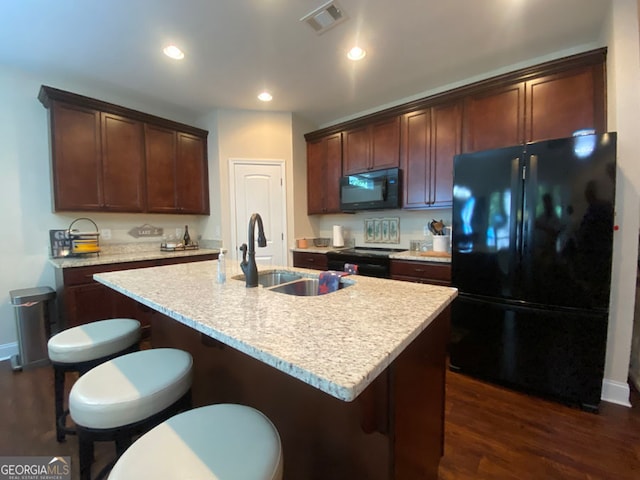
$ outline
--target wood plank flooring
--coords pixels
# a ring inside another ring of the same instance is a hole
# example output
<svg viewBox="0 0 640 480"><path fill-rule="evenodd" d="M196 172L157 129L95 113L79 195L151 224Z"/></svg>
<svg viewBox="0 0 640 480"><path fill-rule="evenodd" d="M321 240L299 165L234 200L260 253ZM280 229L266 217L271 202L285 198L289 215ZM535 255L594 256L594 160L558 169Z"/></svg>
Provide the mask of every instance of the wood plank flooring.
<svg viewBox="0 0 640 480"><path fill-rule="evenodd" d="M636 480L640 478L640 398L635 391L632 397L633 409L602 402L599 415L592 414L481 382L459 374L447 372L447 383L445 455L440 463L440 479L445 480L462 479L521 480L532 479ZM63 444L56 443L53 422L53 377L51 368L45 367L13 373L8 361L2 361L0 368L0 456L14 455L71 456L73 477L77 479L77 439L72 436ZM102 444L96 451L96 473L114 452L110 445Z"/></svg>

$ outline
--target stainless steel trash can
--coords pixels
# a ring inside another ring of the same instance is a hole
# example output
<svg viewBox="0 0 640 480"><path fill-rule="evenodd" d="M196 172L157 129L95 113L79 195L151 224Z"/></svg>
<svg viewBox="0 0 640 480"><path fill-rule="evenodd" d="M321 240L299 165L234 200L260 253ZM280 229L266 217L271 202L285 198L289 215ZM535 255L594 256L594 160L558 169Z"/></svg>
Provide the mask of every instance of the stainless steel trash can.
<svg viewBox="0 0 640 480"><path fill-rule="evenodd" d="M47 347L47 343L51 332L51 324L54 319L53 301L57 293L51 287L37 287L10 291L11 303L14 307L19 353L11 357L11 365L13 370L20 370L24 367L38 366L49 363Z"/></svg>

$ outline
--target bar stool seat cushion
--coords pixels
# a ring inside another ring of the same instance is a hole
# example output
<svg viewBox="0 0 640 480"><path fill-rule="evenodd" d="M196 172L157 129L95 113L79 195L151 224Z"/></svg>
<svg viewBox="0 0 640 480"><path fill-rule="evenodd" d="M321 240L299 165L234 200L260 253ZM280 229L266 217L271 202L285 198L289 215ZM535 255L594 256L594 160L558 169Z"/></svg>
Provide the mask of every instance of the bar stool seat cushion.
<svg viewBox="0 0 640 480"><path fill-rule="evenodd" d="M71 418L79 425L87 428L98 429L116 428L146 419L166 408L181 398L191 388L192 374L192 358L190 354L179 349L162 348L134 352L113 359L97 366L78 379L73 386L69 396L69 406Z"/></svg>
<svg viewBox="0 0 640 480"><path fill-rule="evenodd" d="M198 408L176 415L143 435L122 455L112 470L108 480L126 480L134 478L192 479L207 480L276 480L282 479L283 461L280 438L277 429L265 415L251 407L234 404L217 404Z"/></svg>
<svg viewBox="0 0 640 480"><path fill-rule="evenodd" d="M70 328L55 335L48 340L48 354L51 362L73 364L89 361L114 354L127 348L138 342L140 338L140 322L134 319L119 318L98 321Z"/></svg>

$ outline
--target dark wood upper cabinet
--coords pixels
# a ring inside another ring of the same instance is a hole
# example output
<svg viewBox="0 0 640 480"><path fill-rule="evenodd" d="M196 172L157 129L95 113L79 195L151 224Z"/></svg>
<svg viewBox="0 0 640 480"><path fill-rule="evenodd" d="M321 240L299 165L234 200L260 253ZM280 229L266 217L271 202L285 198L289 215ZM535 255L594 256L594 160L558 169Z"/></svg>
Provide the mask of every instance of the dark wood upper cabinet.
<svg viewBox="0 0 640 480"><path fill-rule="evenodd" d="M148 211L162 213L192 213L196 214L209 213L208 178L207 164L201 160L206 157L206 143L204 139L193 135L147 124L145 128L145 145L147 164L147 201Z"/></svg>
<svg viewBox="0 0 640 480"><path fill-rule="evenodd" d="M470 95L464 100L464 139L463 152L471 152L524 143L525 86L524 82L491 89Z"/></svg>
<svg viewBox="0 0 640 480"><path fill-rule="evenodd" d="M148 211L158 213L175 213L177 209L176 192L176 132L172 130L148 124L145 124L145 146L147 167L146 172L147 194L147 201Z"/></svg>
<svg viewBox="0 0 640 480"><path fill-rule="evenodd" d="M104 199L103 205L105 210L128 212L143 212L145 207L145 189L144 172L145 164L143 126L140 122L109 113L101 113L102 151L102 172Z"/></svg>
<svg viewBox="0 0 640 480"><path fill-rule="evenodd" d="M56 211L73 209L88 210L99 209L102 205L102 165L101 156L100 113L95 110L54 102L51 108L51 118L52 132L51 139L52 147L54 206Z"/></svg>
<svg viewBox="0 0 640 480"><path fill-rule="evenodd" d="M400 140L400 162L403 172L404 208L413 209L450 206L452 202L452 179L454 158L457 153L492 149L548 139L567 137L581 129L595 129L598 134L606 132L605 60L607 50L602 48L518 70L407 103L356 119L305 134L308 144L342 131L343 135L343 174L358 173L372 169L396 166L394 158L397 151L397 120L401 117ZM314 150L315 164L321 164L321 152ZM316 188L317 184L309 178L309 189ZM316 208L312 213L326 213Z"/></svg>
<svg viewBox="0 0 640 480"><path fill-rule="evenodd" d="M399 167L400 137L400 117L396 116L391 118L382 120L353 129L348 130L343 133L343 169L345 175L365 172L371 170Z"/></svg>
<svg viewBox="0 0 640 480"><path fill-rule="evenodd" d="M404 182L404 208L424 208L450 206L452 202L453 168L453 157L460 152L461 142L462 110L459 101L450 104L438 105L427 109L405 114L402 120L402 136L401 163Z"/></svg>
<svg viewBox="0 0 640 480"><path fill-rule="evenodd" d="M209 214L208 171L207 162L202 160L207 158L206 151L206 139L182 132L177 132L176 167L176 189L177 207L181 213Z"/></svg>
<svg viewBox="0 0 640 480"><path fill-rule="evenodd" d="M209 214L209 204L207 154L207 131L98 100L42 85L38 98L50 112L54 206L56 211L105 211Z"/></svg>
<svg viewBox="0 0 640 480"><path fill-rule="evenodd" d="M454 157L461 152L462 118L462 109L459 102L432 107L432 176L430 205L435 207L448 206L452 205L453 196L453 169Z"/></svg>
<svg viewBox="0 0 640 480"><path fill-rule="evenodd" d="M578 130L585 129L594 129L599 133L603 133L606 129L604 121L605 116L604 81L605 76L603 64L599 64L575 69L565 72L544 76L527 82L526 86L527 90L526 97L529 108L526 118L526 141L530 142L548 139L568 137Z"/></svg>
<svg viewBox="0 0 640 480"><path fill-rule="evenodd" d="M340 213L340 201L339 180L342 174L342 135L339 133L307 142L307 214Z"/></svg>

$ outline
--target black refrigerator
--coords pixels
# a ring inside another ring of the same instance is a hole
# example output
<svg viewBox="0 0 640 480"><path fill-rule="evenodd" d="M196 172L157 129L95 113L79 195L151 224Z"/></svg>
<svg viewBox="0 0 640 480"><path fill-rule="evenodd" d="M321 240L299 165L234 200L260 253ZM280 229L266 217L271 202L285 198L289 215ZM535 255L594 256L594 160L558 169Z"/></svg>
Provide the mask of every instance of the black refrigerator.
<svg viewBox="0 0 640 480"><path fill-rule="evenodd" d="M616 133L606 133L545 141L487 151L457 155L454 160L454 179L452 219L452 283L460 292L452 307L452 335L450 349L450 369L596 412L600 401L604 368L609 307L613 234L616 160Z"/></svg>

